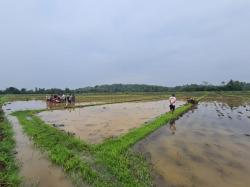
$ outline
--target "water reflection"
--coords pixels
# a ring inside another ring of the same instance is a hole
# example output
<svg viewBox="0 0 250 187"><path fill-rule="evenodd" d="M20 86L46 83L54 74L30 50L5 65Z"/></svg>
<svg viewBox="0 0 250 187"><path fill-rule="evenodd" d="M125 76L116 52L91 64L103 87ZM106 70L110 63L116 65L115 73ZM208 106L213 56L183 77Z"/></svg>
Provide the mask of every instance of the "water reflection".
<svg viewBox="0 0 250 187"><path fill-rule="evenodd" d="M7 114L9 114L16 111L27 110L33 110L46 109L46 102L38 100L32 100L28 101L20 101L10 102L4 105L3 108L4 112Z"/></svg>
<svg viewBox="0 0 250 187"><path fill-rule="evenodd" d="M173 135L175 134L176 130L175 120L171 120L169 124L169 127Z"/></svg>
<svg viewBox="0 0 250 187"><path fill-rule="evenodd" d="M16 145L15 150L16 151L15 156L20 167L20 175L22 178L22 183L20 186L27 186L47 187L51 186L56 187L72 187L74 186L68 178L66 178L65 174L62 169L51 164L46 155L42 153L38 150L36 148L27 136L23 132L22 128L18 121L16 117L9 115L11 113L16 111L25 110L45 109L47 104L43 101L32 100L30 101L19 101L6 103L3 107L8 119L12 125L14 133Z"/></svg>
<svg viewBox="0 0 250 187"><path fill-rule="evenodd" d="M75 103L58 103L47 101L46 103L47 109L58 109L62 108L69 109L70 111L75 108L76 104L75 106Z"/></svg>
<svg viewBox="0 0 250 187"><path fill-rule="evenodd" d="M250 116L250 105L243 105L236 107L232 110L230 104L219 102L204 102L199 104L197 110L190 111L180 119L175 121L171 121L170 126L165 126L156 131L135 146L135 150L150 155L150 161L153 166L156 186L204 186L213 187L217 186L224 187L244 187L249 186L250 182L250 151L250 135L250 119L247 117ZM178 127L178 134L175 128Z"/></svg>
<svg viewBox="0 0 250 187"><path fill-rule="evenodd" d="M62 110L46 111L39 113L40 118L50 124L62 124L65 126L60 129L74 133L79 137L91 143L100 143L105 139L114 137L119 136L128 132L136 128L162 114L169 111L169 102L165 100L160 101L138 102L121 103L101 105L83 108L68 108L68 110ZM181 101L178 101L176 107L178 107L185 103Z"/></svg>
<svg viewBox="0 0 250 187"><path fill-rule="evenodd" d="M206 101L211 102L215 102L220 103L226 107L228 107L228 108L233 110L239 107L249 105L249 98L245 97L237 96L228 96L222 95L224 96L220 95L222 96L207 97L203 100Z"/></svg>

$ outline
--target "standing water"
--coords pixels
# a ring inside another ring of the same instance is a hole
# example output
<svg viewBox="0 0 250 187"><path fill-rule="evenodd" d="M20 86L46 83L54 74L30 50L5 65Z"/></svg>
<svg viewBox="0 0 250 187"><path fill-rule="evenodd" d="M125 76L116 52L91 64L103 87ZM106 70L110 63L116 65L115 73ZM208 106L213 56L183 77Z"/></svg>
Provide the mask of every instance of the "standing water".
<svg viewBox="0 0 250 187"><path fill-rule="evenodd" d="M250 109L250 105L245 105L234 107L224 103L212 102L204 102L198 105L196 109L186 114L180 119L159 129L140 142L135 146L135 150L143 153L148 160L152 163L153 173L156 186L185 186L189 187L193 186L224 187L245 187L250 186Z"/></svg>
<svg viewBox="0 0 250 187"><path fill-rule="evenodd" d="M74 133L78 137L90 143L101 143L105 139L110 137L119 136L126 133L135 128L139 127L144 123L151 120L160 115L169 111L169 103L166 99L161 101L134 102L125 103L109 104L99 106L95 106L91 107L74 109L64 110L45 111L40 113L39 116L44 121L50 124L55 124L62 125L61 129ZM184 104L183 100L176 103L177 107Z"/></svg>
<svg viewBox="0 0 250 187"><path fill-rule="evenodd" d="M38 149L35 148L33 144L23 132L21 127L16 117L10 115L12 112L21 110L34 109L42 109L46 108L46 103L41 101L29 101L21 102L19 101L17 102L10 103L3 107L8 119L12 124L15 135L16 145L16 149L17 153L16 157L21 166L20 167L20 173L23 178L23 182L22 186L29 187L33 186L44 187L69 187L73 186L69 180L65 176L63 171L59 168L51 164L48 160L45 154L41 153Z"/></svg>

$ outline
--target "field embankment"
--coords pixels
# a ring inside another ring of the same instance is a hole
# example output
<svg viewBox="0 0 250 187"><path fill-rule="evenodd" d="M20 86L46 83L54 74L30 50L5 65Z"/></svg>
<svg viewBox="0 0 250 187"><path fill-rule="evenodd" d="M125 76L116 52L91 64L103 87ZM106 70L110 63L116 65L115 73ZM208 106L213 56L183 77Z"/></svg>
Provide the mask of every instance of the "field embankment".
<svg viewBox="0 0 250 187"><path fill-rule="evenodd" d="M133 92L131 93L99 93L93 94L95 93L77 94L76 96L76 100L78 103L83 102L98 102L113 103L135 101L144 101L157 100L168 99L168 97L172 92L145 92L137 93ZM0 96L1 98L2 103L7 102L18 101L39 100L45 100L46 96L46 94L7 94L9 95L4 95ZM203 93L205 92L176 92L176 95L178 99L185 99L188 97L199 97L205 94Z"/></svg>
<svg viewBox="0 0 250 187"><path fill-rule="evenodd" d="M71 176L75 184L87 183L94 186L151 186L152 182L150 176L150 170L148 165L142 157L133 153L129 148L141 139L145 137L156 129L172 120L177 118L191 108L193 106L189 104L178 108L174 114L170 113L165 114L146 124L144 124L139 128L135 129L128 133L118 138L112 138L105 141L104 143L96 145L91 145L81 140L77 139L71 135L54 128L47 124L46 124L35 115L36 111L16 112L15 115L17 116L25 131L41 149L47 152L50 159L58 165L63 167L66 172Z"/></svg>
<svg viewBox="0 0 250 187"><path fill-rule="evenodd" d="M3 102L1 96L0 98L0 185L1 187L8 186L18 186L20 182L20 179L18 175L18 168L15 161L14 149L15 147L15 142L13 138L13 132L11 126L7 120L6 119L3 112L2 107Z"/></svg>
<svg viewBox="0 0 250 187"><path fill-rule="evenodd" d="M81 140L77 139L73 136L50 126L36 116L36 111L30 111L16 112L15 114L18 118L28 136L31 137L35 144L46 153L51 161L60 166L65 170L75 183L76 186L81 186L86 183L95 186L152 186L152 181L150 175L150 167L143 157L134 153L130 149L131 146L158 128L172 120L177 118L191 108L193 105L184 105L176 110L174 114L167 113L146 124L142 124L140 128L131 130L129 133L117 138L111 138L100 144L96 145L91 145ZM160 100L167 98L166 93L157 94L150 95L148 94L136 94L127 96L127 94L101 95L81 95L77 96L80 102L94 102L98 101L103 102L124 102L137 101ZM13 134L10 125L6 125L9 129L9 142L13 141L8 148L10 154L6 158L10 159L10 163L12 163L10 173L11 176L10 180L6 178L7 186L13 184L17 186L19 181L12 151L14 147ZM6 102L18 100L31 100L44 98L44 95L9 95L3 97L1 101ZM202 95L202 93L189 94L187 97L184 93L176 93L177 97L180 98L193 97Z"/></svg>

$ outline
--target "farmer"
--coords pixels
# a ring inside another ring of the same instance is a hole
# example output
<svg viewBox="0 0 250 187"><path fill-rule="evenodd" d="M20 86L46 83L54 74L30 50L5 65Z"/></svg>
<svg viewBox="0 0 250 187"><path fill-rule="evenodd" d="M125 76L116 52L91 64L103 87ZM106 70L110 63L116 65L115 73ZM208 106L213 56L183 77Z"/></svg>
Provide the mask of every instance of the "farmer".
<svg viewBox="0 0 250 187"><path fill-rule="evenodd" d="M61 97L61 102L65 102L67 100L65 99L66 97L64 93Z"/></svg>
<svg viewBox="0 0 250 187"><path fill-rule="evenodd" d="M69 97L69 104L72 104L72 97L73 99L72 93Z"/></svg>
<svg viewBox="0 0 250 187"><path fill-rule="evenodd" d="M173 113L175 110L176 99L175 94L171 94L173 95L169 98L169 104L170 102L169 108L170 106L170 111Z"/></svg>

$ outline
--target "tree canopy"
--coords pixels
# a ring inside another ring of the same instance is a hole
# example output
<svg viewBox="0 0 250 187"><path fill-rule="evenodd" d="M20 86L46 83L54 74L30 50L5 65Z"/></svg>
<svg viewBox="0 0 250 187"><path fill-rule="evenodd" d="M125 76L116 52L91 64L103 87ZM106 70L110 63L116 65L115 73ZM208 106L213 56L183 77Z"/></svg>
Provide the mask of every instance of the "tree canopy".
<svg viewBox="0 0 250 187"><path fill-rule="evenodd" d="M0 90L0 94L52 94L75 93L106 93L129 92L154 92L177 91L250 91L250 83L243 82L231 80L226 83L227 82L222 82L222 84L220 85L214 85L207 83L209 82L204 82L201 84L191 84L173 87L168 87L152 85L140 84L119 84L103 85L99 85L92 87L87 87L74 89L64 88L66 89L52 88L48 89L42 88L36 88L33 90L28 90L24 88L20 89L13 87L6 88L5 90Z"/></svg>

